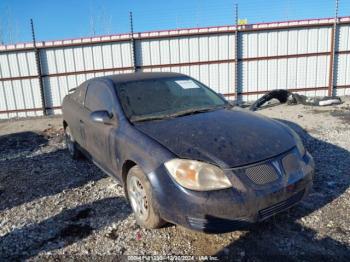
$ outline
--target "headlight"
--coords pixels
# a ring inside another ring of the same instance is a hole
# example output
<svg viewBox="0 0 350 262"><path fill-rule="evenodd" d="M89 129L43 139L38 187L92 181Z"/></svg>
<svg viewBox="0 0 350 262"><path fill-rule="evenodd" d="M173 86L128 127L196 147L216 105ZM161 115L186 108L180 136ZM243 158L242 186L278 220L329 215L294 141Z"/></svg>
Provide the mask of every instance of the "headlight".
<svg viewBox="0 0 350 262"><path fill-rule="evenodd" d="M300 137L294 130L290 128L292 134L296 143L296 146L299 152L302 157L305 155L306 151L302 141Z"/></svg>
<svg viewBox="0 0 350 262"><path fill-rule="evenodd" d="M177 159L173 159L165 163L165 166L170 174L176 181L178 183L185 188L198 191L207 191L227 188L232 187L232 185L229 180L221 169L213 165L193 160Z"/></svg>

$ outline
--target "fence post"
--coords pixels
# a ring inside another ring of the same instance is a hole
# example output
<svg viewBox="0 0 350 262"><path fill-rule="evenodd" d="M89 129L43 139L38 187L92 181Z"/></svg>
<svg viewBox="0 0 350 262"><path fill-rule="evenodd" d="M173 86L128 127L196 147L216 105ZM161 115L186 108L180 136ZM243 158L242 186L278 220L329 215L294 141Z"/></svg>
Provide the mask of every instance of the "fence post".
<svg viewBox="0 0 350 262"><path fill-rule="evenodd" d="M36 63L37 72L39 83L41 98L42 106L42 110L44 115L47 115L45 99L44 89L42 73L41 67L40 50L37 48L36 43L35 33L34 28L33 19L30 19L32 35L33 44L34 48Z"/></svg>
<svg viewBox="0 0 350 262"><path fill-rule="evenodd" d="M331 42L330 59L329 76L328 95L329 96L333 96L334 94L334 78L335 64L334 66L335 60L335 53L336 45L337 33L338 13L339 2L340 1L336 0L335 5L335 13L334 22L331 33Z"/></svg>
<svg viewBox="0 0 350 262"><path fill-rule="evenodd" d="M133 22L133 16L131 10L129 13L130 26L131 38L131 57L133 65L133 69L135 73L137 70L136 58L135 41L134 37Z"/></svg>
<svg viewBox="0 0 350 262"><path fill-rule="evenodd" d="M239 47L238 40L238 4L235 4L235 55L234 60L235 70L234 74L235 82L235 98L237 106L239 104L239 100L238 79L239 78L238 74L238 68L239 64L238 57L238 45Z"/></svg>

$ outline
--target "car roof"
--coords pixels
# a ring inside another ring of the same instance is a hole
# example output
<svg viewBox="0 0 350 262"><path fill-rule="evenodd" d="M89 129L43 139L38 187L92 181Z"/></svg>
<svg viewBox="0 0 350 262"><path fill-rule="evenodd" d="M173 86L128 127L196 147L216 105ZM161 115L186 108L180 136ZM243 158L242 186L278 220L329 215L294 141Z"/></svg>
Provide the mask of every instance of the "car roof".
<svg viewBox="0 0 350 262"><path fill-rule="evenodd" d="M121 83L146 80L156 79L160 79L176 77L189 77L183 74L168 72L137 72L135 73L119 74L115 75L111 75L107 76L99 77L99 79L107 79L112 80L115 84L117 83Z"/></svg>

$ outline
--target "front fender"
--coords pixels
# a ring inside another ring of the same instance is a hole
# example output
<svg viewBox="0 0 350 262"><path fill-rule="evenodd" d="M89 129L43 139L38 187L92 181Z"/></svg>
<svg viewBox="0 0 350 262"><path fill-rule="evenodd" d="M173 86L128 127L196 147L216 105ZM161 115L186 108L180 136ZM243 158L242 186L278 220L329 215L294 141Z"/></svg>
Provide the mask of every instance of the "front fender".
<svg viewBox="0 0 350 262"><path fill-rule="evenodd" d="M132 161L138 165L143 171L146 174L150 173L155 170L160 166L167 161L176 157L173 153L153 139L134 128L131 124L127 124L119 127L115 134L115 148L116 160L118 167L118 176L122 178L122 168L123 164L127 161Z"/></svg>

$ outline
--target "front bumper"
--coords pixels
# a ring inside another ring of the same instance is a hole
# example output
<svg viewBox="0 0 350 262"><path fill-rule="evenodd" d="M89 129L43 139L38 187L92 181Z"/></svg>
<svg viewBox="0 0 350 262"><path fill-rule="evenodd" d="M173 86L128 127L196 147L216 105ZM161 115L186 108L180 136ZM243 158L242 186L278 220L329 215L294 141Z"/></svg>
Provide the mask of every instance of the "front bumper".
<svg viewBox="0 0 350 262"><path fill-rule="evenodd" d="M155 202L162 218L170 222L184 226L188 228L205 232L226 232L241 228L255 222L261 221L277 213L287 209L299 202L307 195L312 185L314 170L314 163L311 155L307 153L302 159L303 163L303 172L294 177L287 175L282 171L281 177L272 183L265 185L257 185L246 180L240 175L238 170L227 170L225 172L235 186L232 188L221 190L200 192L186 189L178 185L168 173L166 169L163 165L153 172L147 175L152 185Z"/></svg>

